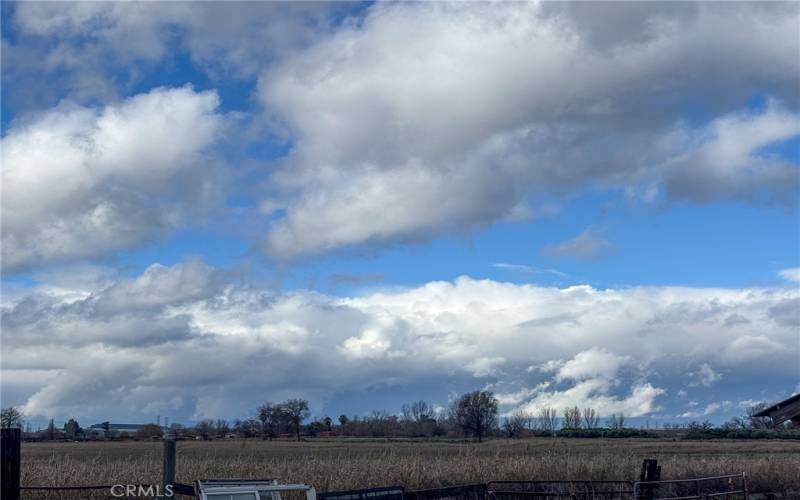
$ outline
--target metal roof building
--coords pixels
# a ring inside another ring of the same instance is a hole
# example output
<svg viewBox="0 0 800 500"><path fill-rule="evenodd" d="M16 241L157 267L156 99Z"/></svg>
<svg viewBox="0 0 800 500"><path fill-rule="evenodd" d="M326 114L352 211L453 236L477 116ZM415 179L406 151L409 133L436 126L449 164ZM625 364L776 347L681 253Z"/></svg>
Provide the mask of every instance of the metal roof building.
<svg viewBox="0 0 800 500"><path fill-rule="evenodd" d="M800 392L765 409L753 416L760 417L767 417L771 418L774 424L778 425L788 420L792 422L793 426L800 427Z"/></svg>

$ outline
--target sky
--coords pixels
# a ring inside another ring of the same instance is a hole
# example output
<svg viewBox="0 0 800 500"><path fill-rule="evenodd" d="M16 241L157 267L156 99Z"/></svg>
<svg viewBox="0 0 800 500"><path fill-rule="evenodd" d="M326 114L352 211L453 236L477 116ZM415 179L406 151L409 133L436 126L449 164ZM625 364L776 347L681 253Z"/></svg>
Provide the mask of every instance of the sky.
<svg viewBox="0 0 800 500"><path fill-rule="evenodd" d="M481 388L495 392L503 414L576 405L596 408L602 417L622 412L634 423L724 421L760 401L773 402L800 389L800 3L521 2L331 3L230 2L2 2L2 405L20 405L33 423L65 420L146 422L165 417L188 424L206 418L249 418L261 402L308 398L314 416L399 411L401 404L422 398L443 409L460 393Z"/></svg>

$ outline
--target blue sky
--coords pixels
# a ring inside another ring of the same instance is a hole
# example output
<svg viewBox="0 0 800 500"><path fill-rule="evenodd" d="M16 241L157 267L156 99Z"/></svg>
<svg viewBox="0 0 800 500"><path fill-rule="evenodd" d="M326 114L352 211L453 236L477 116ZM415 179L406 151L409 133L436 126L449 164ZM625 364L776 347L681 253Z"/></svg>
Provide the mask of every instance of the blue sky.
<svg viewBox="0 0 800 500"><path fill-rule="evenodd" d="M155 413L186 422L210 416L240 417L265 399L306 396L317 414L399 409L403 402L422 397L442 406L456 393L485 386L500 395L503 411L578 404L649 420L723 419L739 414L748 403L790 395L800 384L800 169L797 4L431 4L115 4L2 4L3 8L3 403L23 405L31 418L150 419ZM170 368L171 353L188 353L217 366ZM309 366L336 370L340 384ZM673 342L679 337L695 347L686 351Z"/></svg>

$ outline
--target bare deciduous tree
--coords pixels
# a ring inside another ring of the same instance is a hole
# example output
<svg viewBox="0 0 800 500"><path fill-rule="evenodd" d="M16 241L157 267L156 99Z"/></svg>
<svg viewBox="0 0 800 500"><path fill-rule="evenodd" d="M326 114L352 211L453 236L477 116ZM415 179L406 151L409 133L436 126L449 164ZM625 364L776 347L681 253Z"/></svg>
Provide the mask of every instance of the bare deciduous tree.
<svg viewBox="0 0 800 500"><path fill-rule="evenodd" d="M436 413L433 406L422 400L418 400L410 404L404 404L401 409L404 432L410 435L419 436L429 436L433 435L436 427Z"/></svg>
<svg viewBox="0 0 800 500"><path fill-rule="evenodd" d="M283 408L279 405L268 402L259 407L257 417L261 424L261 428L262 438L271 440L278 435L281 424L286 420Z"/></svg>
<svg viewBox="0 0 800 500"><path fill-rule="evenodd" d="M756 417L755 415L767 408L767 404L763 402L755 405L751 406L746 409L746 419L749 427L753 429L768 429L774 427L772 420L768 417Z"/></svg>
<svg viewBox="0 0 800 500"><path fill-rule="evenodd" d="M250 437L254 437L258 436L261 432L262 427L259 421L255 419L248 419L241 421L237 419L234 425L233 429L237 434L241 435L246 438Z"/></svg>
<svg viewBox="0 0 800 500"><path fill-rule="evenodd" d="M548 407L544 407L539 410L537 421L538 419L539 428L544 431L551 433L555 431L558 425L558 421L557 412L555 408Z"/></svg>
<svg viewBox="0 0 800 500"><path fill-rule="evenodd" d="M583 413L583 421L585 428L589 429L593 429L599 427L599 416L594 408L584 408Z"/></svg>
<svg viewBox="0 0 800 500"><path fill-rule="evenodd" d="M19 407L12 406L0 409L0 427L5 428L22 428L25 420L25 415Z"/></svg>
<svg viewBox="0 0 800 500"><path fill-rule="evenodd" d="M419 400L409 404L404 404L401 409L404 420L418 423L426 421L434 420L435 414L433 407L423 400Z"/></svg>
<svg viewBox="0 0 800 500"><path fill-rule="evenodd" d="M582 418L580 409L576 406L572 407L568 407L564 409L562 427L569 429L576 429L581 427L581 418Z"/></svg>
<svg viewBox="0 0 800 500"><path fill-rule="evenodd" d="M215 423L215 428L217 436L223 437L230 433L230 426L227 421L228 420L222 419L217 419Z"/></svg>
<svg viewBox="0 0 800 500"><path fill-rule="evenodd" d="M522 411L517 411L504 419L503 430L507 437L514 438L522 436L525 430L529 428L531 419L529 415Z"/></svg>
<svg viewBox="0 0 800 500"><path fill-rule="evenodd" d="M611 429L624 429L625 418L623 413L614 413L607 419L606 423L607 427Z"/></svg>
<svg viewBox="0 0 800 500"><path fill-rule="evenodd" d="M527 411L519 410L512 414L513 417L518 420L521 425L523 429L529 430L533 428L533 415Z"/></svg>
<svg viewBox="0 0 800 500"><path fill-rule="evenodd" d="M213 420L209 419L205 419L197 423L195 427L195 433L203 439L209 439L213 436L214 430L214 425Z"/></svg>
<svg viewBox="0 0 800 500"><path fill-rule="evenodd" d="M308 418L310 413L309 408L308 401L303 399L287 399L281 406L286 416L288 422L294 430L297 440L300 441L300 432L303 421Z"/></svg>
<svg viewBox="0 0 800 500"><path fill-rule="evenodd" d="M490 391L475 391L463 395L455 402L452 408L453 417L459 426L464 430L465 434L474 436L480 443L484 436L488 435L491 429L495 428L498 408L498 401Z"/></svg>

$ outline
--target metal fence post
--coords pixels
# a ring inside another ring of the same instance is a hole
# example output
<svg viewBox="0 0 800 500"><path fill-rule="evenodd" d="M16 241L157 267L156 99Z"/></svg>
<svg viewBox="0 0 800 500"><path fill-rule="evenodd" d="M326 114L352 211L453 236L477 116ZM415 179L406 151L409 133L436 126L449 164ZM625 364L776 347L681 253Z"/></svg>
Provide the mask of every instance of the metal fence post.
<svg viewBox="0 0 800 500"><path fill-rule="evenodd" d="M174 437L165 436L163 440L163 458L161 494L166 496L167 492L167 485L171 485L175 483L176 463L176 442Z"/></svg>
<svg viewBox="0 0 800 500"><path fill-rule="evenodd" d="M0 435L0 446L1 450L0 457L1 466L0 474L2 478L0 489L0 499L5 500L20 500L20 494L21 434L21 429L15 428L2 428Z"/></svg>
<svg viewBox="0 0 800 500"><path fill-rule="evenodd" d="M749 490L747 480L746 472L742 472L742 485L744 500L748 500L749 496Z"/></svg>

